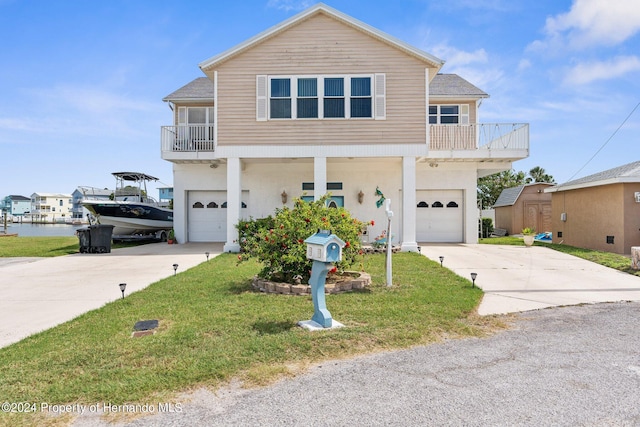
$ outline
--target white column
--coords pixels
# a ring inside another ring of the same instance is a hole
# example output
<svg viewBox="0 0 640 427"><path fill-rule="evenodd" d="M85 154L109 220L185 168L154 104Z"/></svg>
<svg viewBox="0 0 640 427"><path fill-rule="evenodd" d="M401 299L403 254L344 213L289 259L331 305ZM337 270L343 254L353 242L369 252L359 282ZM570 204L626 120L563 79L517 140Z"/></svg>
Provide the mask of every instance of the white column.
<svg viewBox="0 0 640 427"><path fill-rule="evenodd" d="M415 157L403 157L402 170L403 175L402 180L402 236L401 251L418 252L418 247L416 240L416 161Z"/></svg>
<svg viewBox="0 0 640 427"><path fill-rule="evenodd" d="M314 200L318 200L326 193L327 183L327 174L326 157L314 157Z"/></svg>
<svg viewBox="0 0 640 427"><path fill-rule="evenodd" d="M236 226L240 219L241 211L241 163L239 158L228 158L227 163L227 240L223 248L224 252L240 252L240 247L238 241L238 233Z"/></svg>

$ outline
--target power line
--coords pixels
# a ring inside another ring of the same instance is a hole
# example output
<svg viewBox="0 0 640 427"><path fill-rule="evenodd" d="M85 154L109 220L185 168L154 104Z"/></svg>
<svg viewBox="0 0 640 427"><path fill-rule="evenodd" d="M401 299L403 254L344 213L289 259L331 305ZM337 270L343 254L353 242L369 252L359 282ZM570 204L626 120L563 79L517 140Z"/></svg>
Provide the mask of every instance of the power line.
<svg viewBox="0 0 640 427"><path fill-rule="evenodd" d="M584 165L565 182L565 183L570 181L588 165L611 140L616 134L624 125L633 114L640 105L640 101L624 120L606 141Z"/></svg>

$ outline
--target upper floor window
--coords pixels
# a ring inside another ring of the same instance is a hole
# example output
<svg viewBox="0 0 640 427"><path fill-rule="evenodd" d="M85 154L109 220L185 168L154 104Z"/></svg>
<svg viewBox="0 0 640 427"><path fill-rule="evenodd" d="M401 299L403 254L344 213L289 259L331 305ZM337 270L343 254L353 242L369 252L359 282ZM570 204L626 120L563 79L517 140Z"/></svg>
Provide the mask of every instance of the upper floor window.
<svg viewBox="0 0 640 427"><path fill-rule="evenodd" d="M280 119L308 119L365 118L385 119L386 114L385 91L385 74L373 75L315 76L275 76L257 75L257 120Z"/></svg>
<svg viewBox="0 0 640 427"><path fill-rule="evenodd" d="M440 105L429 105L429 124L469 124L469 105L465 104L459 105L444 104Z"/></svg>
<svg viewBox="0 0 640 427"><path fill-rule="evenodd" d="M178 107L178 125L192 125L209 124L213 124L214 120L214 111L213 107Z"/></svg>

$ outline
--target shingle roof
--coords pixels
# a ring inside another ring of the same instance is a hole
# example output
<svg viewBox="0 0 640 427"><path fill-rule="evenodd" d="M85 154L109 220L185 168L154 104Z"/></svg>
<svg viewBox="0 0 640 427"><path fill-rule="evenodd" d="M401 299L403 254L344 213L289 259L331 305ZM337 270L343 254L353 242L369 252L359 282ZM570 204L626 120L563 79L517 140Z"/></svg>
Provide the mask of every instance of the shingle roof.
<svg viewBox="0 0 640 427"><path fill-rule="evenodd" d="M497 207L511 206L515 204L517 200L520 196L525 187L533 186L538 185L545 185L550 186L554 185L550 183L538 182L534 182L532 183L526 184L504 189L501 193L493 206L494 208Z"/></svg>
<svg viewBox="0 0 640 427"><path fill-rule="evenodd" d="M567 182L546 190L546 191L551 192L588 187L618 183L640 183L640 160L581 178Z"/></svg>
<svg viewBox="0 0 640 427"><path fill-rule="evenodd" d="M212 82L206 77L201 77L196 79L163 98L163 101L172 101L205 100L214 100L214 87Z"/></svg>
<svg viewBox="0 0 640 427"><path fill-rule="evenodd" d="M501 193L493 206L495 208L497 207L510 206L514 205L521 193L525 185L519 185L519 186L503 189Z"/></svg>
<svg viewBox="0 0 640 427"><path fill-rule="evenodd" d="M431 82L429 92L431 97L488 97L489 95L456 74L437 74ZM213 83L206 77L201 77L196 79L163 98L163 101L182 101L213 100L214 96L214 90Z"/></svg>
<svg viewBox="0 0 640 427"><path fill-rule="evenodd" d="M31 199L27 197L19 195L10 195L11 200L16 201L22 200L25 201L30 201Z"/></svg>
<svg viewBox="0 0 640 427"><path fill-rule="evenodd" d="M430 83L429 88L429 92L430 96L439 97L437 96L454 97L489 97L489 95L466 80L455 74L437 74Z"/></svg>

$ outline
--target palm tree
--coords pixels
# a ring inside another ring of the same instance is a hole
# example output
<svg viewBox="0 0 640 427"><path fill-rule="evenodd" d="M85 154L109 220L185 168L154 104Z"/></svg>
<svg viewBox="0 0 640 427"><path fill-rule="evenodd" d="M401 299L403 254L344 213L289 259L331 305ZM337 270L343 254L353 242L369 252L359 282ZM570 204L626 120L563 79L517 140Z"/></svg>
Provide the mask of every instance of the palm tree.
<svg viewBox="0 0 640 427"><path fill-rule="evenodd" d="M532 183L530 182L539 183L555 183L554 177L546 173L545 169L539 166L536 166L529 171L529 176L526 180L526 183Z"/></svg>

